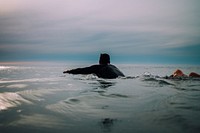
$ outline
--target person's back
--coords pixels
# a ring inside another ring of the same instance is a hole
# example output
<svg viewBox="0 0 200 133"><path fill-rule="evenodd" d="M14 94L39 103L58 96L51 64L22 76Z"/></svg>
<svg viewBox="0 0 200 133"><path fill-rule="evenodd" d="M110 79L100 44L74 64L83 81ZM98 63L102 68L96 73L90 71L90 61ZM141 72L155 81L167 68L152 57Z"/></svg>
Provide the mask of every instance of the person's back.
<svg viewBox="0 0 200 133"><path fill-rule="evenodd" d="M73 69L71 70L65 71L62 73L77 74L94 74L98 76L99 78L112 79L119 77L124 77L124 75L118 68L113 65L110 64L110 56L107 54L101 54L99 62L99 65L93 65L89 67Z"/></svg>
<svg viewBox="0 0 200 133"><path fill-rule="evenodd" d="M99 65L99 69L98 69L93 73L95 74L99 77L102 78L111 79L119 77L124 77L124 75L116 66L109 64L107 65Z"/></svg>

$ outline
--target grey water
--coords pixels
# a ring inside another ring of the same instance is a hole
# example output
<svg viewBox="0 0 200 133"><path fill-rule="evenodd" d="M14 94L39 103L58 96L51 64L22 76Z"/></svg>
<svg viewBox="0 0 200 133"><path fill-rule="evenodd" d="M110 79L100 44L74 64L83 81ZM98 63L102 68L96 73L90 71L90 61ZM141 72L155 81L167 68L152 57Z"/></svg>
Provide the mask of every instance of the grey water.
<svg viewBox="0 0 200 133"><path fill-rule="evenodd" d="M63 70L79 67L83 67L84 65L63 63L61 64L58 63L53 65L45 64L41 65L25 64L0 64L0 133L27 132L32 133L76 133L85 132L102 133L106 132L115 133L161 133L198 133L200 130L200 79L169 79L161 78L173 73L177 68L181 69L184 73L188 74L192 71L200 73L200 66L190 66L184 65L180 66L164 65L145 65L121 64L115 65L128 77L113 79L103 79L99 78L94 75L74 75L62 74Z"/></svg>

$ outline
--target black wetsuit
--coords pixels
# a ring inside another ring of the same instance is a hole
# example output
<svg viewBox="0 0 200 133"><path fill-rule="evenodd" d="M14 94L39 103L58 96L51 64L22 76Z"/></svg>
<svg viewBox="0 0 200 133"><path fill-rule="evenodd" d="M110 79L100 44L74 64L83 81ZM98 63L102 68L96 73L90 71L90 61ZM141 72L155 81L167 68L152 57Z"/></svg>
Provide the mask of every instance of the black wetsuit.
<svg viewBox="0 0 200 133"><path fill-rule="evenodd" d="M98 76L99 78L112 79L119 77L119 76L124 77L124 75L118 68L113 65L109 64L110 65L93 65L89 67L81 68L74 69L63 72L63 73L76 74L94 74Z"/></svg>

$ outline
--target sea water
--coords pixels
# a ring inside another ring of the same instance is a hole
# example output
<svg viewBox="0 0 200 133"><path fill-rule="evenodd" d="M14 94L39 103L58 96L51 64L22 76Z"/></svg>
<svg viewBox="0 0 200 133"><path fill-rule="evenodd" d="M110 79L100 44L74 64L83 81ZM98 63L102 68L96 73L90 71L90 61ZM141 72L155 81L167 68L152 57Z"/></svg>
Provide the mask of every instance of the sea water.
<svg viewBox="0 0 200 133"><path fill-rule="evenodd" d="M52 65L46 64L39 65L29 63L25 64L18 64L0 64L0 133L26 132L33 133L79 133L83 132L100 133L104 132L119 133L198 133L200 129L200 79L169 79L161 78L173 73L177 68L183 70L187 75L192 71L200 73L200 66L149 65L120 64L116 65L127 77L114 79L102 79L92 75L76 75L62 74L63 70L85 66L78 64L62 64L56 63Z"/></svg>

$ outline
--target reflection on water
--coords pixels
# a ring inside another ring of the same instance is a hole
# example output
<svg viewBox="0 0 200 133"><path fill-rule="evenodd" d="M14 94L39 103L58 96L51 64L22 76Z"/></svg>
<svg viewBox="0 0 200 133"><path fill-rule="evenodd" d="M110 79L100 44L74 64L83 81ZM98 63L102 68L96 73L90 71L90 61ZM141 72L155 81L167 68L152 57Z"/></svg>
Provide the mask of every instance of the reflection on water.
<svg viewBox="0 0 200 133"><path fill-rule="evenodd" d="M0 111L4 110L8 110L7 109L12 107L16 107L22 104L22 103L26 103L31 104L31 102L25 99L18 94L16 93L8 92L4 92L6 93L0 93Z"/></svg>
<svg viewBox="0 0 200 133"><path fill-rule="evenodd" d="M100 121L100 125L104 133L105 132L111 132L114 125L114 123L115 125L118 120L116 119L109 118L105 118Z"/></svg>
<svg viewBox="0 0 200 133"><path fill-rule="evenodd" d="M60 119L55 116L48 115L42 114L33 114L31 115L20 115L20 119L16 121L14 121L9 125L16 126L28 126L38 128L42 128L57 129L62 128L66 126L71 126L70 124L66 124L64 120Z"/></svg>

